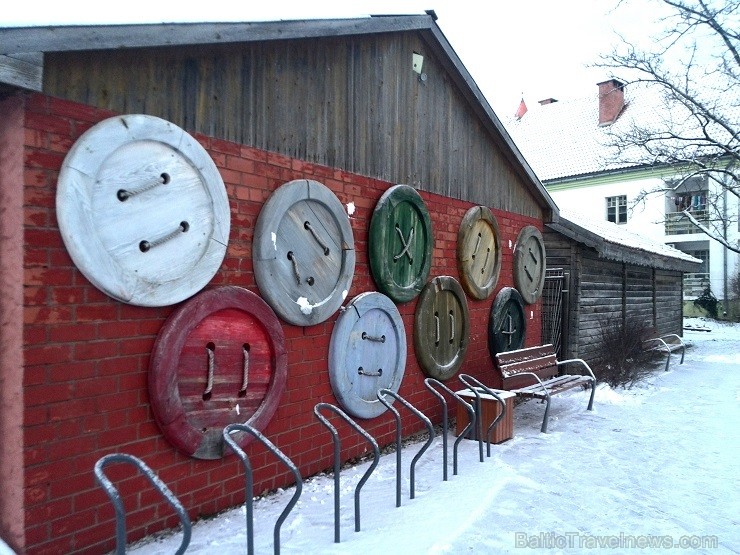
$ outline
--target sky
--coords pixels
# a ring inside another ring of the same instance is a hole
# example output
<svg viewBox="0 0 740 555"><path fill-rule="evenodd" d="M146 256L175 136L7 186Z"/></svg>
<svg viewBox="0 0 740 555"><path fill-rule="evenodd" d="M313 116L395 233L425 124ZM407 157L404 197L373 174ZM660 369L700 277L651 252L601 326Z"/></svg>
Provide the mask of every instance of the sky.
<svg viewBox="0 0 740 555"><path fill-rule="evenodd" d="M410 463L423 444L410 444L402 450L402 506L395 507L396 453L385 454L360 493L361 532L354 532L353 493L369 462L345 468L340 475L340 543L333 543L333 475L327 472L306 480L297 502L280 529L281 553L438 555L468 553L490 553L518 555L604 553L704 553L714 555L739 553L740 474L740 325L688 318L685 324L710 327L711 331L684 331L684 340L689 344L683 365L675 352L667 372L660 361L656 372L630 389L597 386L593 411L587 411L588 392L573 390L553 398L547 434L539 433L544 406L533 399L514 407L513 439L491 447L491 456L480 463L477 441L463 440L459 445L457 475L453 474L452 455L454 428L448 437L448 481L442 479L442 441L439 435L419 459L415 469L415 498L410 500ZM242 506L195 525L187 554L237 555L246 552L246 508ZM273 525L297 489L291 487L257 500L254 510L255 553L273 553ZM184 535L178 533L158 541L153 538L126 551L132 555L162 555L174 553Z"/></svg>
<svg viewBox="0 0 740 555"><path fill-rule="evenodd" d="M589 68L602 53L608 53L619 39L615 31L636 41L648 40L656 35L656 23L660 7L656 0L630 0L620 3L616 0L529 0L476 2L465 0L403 0L313 1L281 0L277 2L176 2L172 0L128 0L123 3L102 3L83 0L38 0L34 2L6 2L0 14L0 26L145 23L219 21L258 21L288 19L338 18L385 14L421 14L432 8L438 16L437 23L459 57L497 114L503 118L514 114L522 97L530 106L547 97L563 100L596 94L596 84L611 77L605 69Z"/></svg>

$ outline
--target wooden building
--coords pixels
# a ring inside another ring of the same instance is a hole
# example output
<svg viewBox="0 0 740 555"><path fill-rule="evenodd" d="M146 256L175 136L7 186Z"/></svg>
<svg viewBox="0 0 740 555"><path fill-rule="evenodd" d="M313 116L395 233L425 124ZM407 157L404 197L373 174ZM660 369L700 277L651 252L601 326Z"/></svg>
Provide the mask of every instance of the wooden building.
<svg viewBox="0 0 740 555"><path fill-rule="evenodd" d="M191 299L167 306L135 305L102 292L74 263L62 235L56 197L66 160L86 132L113 118L126 128L139 114L158 117L182 129L204 148L222 180L231 218L224 259L203 293L235 287L257 292L252 248L261 208L282 185L297 180L320 182L346 209L354 243L354 277L343 295L349 300L378 290L369 270L369 230L375 204L396 183L414 187L430 214L433 244L430 276L460 277L456 264L458 233L466 213L478 206L490 208L497 220L501 253L498 281L487 299L468 298L469 330L462 370L486 380L492 367L487 347L487 324L495 291L513 286L514 245L521 230L530 226L540 229L557 219L557 207L519 152L430 14L356 19L250 23L17 28L0 29L0 303L0 408L0 535L19 553L99 553L113 549L115 520L111 505L93 479L92 468L100 456L120 450L140 457L167 483L193 517L212 514L244 502L243 471L235 456L199 461L179 451L163 436L152 409L148 378L158 335ZM264 432L307 476L331 467L331 439L311 412L318 402L337 402L328 375L328 353L337 313L320 323L308 325L282 322L273 329L284 335L285 385ZM399 393L438 422L442 416L439 401L423 387L424 374L415 357L413 335L416 299L397 305L407 336L408 354ZM160 499L137 492L129 496L129 541L177 524ZM275 468L265 449L251 443L249 453L256 466L255 487L259 492L291 484L292 473ZM383 445L394 439L391 415L387 413L362 423ZM527 346L540 343L540 301L528 306ZM347 443L341 455L347 459L363 454L366 447L361 441ZM405 422L403 434L417 432L418 424Z"/></svg>
<svg viewBox="0 0 740 555"><path fill-rule="evenodd" d="M701 261L667 245L635 235L609 222L596 221L584 215L568 211L561 211L558 221L547 224L544 234L548 269L561 269L566 278L565 292L562 299L562 338L560 342L560 354L562 358L582 358L588 361L596 360L602 336L602 327L637 320L655 328L660 333L675 333L682 336L683 322L683 306L682 283L683 273L693 271Z"/></svg>

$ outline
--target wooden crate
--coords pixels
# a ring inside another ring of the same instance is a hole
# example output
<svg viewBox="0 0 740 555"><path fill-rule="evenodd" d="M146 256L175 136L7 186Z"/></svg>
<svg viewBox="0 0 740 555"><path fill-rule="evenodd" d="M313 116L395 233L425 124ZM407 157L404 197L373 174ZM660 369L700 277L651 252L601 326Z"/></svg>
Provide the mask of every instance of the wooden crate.
<svg viewBox="0 0 740 555"><path fill-rule="evenodd" d="M516 395L508 391L494 390L504 401L506 405L506 413L495 428L491 436L491 441L496 444L501 443L513 437L513 400ZM494 397L485 393L481 393L482 431L484 441L488 427L499 414L501 410L501 405ZM469 422L468 412L461 404L457 403L456 435L459 435ZM468 389L455 392L475 407L475 394ZM474 430L466 438L478 440L478 430Z"/></svg>

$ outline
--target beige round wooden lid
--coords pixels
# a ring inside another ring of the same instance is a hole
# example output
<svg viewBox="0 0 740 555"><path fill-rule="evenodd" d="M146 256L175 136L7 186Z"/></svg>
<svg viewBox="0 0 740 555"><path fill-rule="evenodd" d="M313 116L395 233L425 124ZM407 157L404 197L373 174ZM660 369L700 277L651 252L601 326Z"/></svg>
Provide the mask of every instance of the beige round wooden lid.
<svg viewBox="0 0 740 555"><path fill-rule="evenodd" d="M143 306L167 306L181 301L200 291L215 275L225 256L230 228L230 211L224 183L213 161L203 147L191 136L174 124L153 116L143 115L123 115L102 121L83 134L73 146L63 162L57 187L56 206L60 230L68 252L79 269L101 291L122 302Z"/></svg>

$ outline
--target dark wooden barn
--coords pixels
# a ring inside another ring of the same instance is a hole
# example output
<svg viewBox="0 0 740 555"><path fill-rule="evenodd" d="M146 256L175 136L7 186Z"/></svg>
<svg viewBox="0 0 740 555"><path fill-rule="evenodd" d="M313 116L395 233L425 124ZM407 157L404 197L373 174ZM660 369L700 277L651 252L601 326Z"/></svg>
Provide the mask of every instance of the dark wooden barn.
<svg viewBox="0 0 740 555"><path fill-rule="evenodd" d="M562 358L580 358L593 362L597 357L602 337L602 329L615 325L629 325L630 321L647 324L661 334L670 333L682 335L683 324L682 273L693 271L700 261L676 249L635 235L611 223L592 220L585 216L561 211L558 221L547 224L543 235L547 251L547 264L555 279L556 270L561 269L565 279L562 303L559 307L548 307L544 309L561 317L560 352Z"/></svg>

